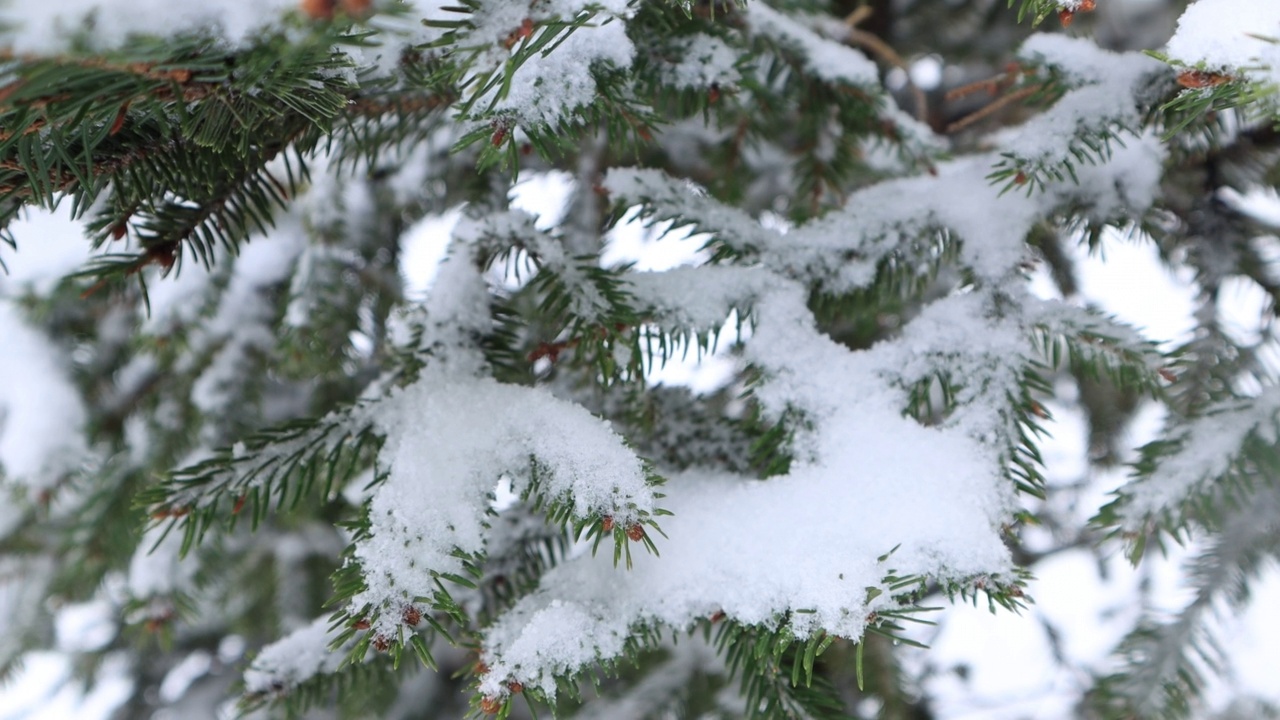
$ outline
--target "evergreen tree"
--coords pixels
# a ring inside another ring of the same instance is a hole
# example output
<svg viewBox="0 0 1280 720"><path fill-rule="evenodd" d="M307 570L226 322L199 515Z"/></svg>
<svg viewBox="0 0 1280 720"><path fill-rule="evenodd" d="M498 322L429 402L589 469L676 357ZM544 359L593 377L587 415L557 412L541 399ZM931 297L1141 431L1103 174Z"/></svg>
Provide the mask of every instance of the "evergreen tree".
<svg viewBox="0 0 1280 720"><path fill-rule="evenodd" d="M932 718L933 710L899 657L932 606L952 599L1018 612L1036 561L1063 547L1123 548L1135 563L1168 543L1196 540L1187 573L1196 597L1173 618L1146 613L1077 707L1080 718L1174 718L1205 714L1198 696L1219 658L1213 614L1247 603L1253 579L1280 548L1276 366L1270 321L1246 338L1222 321L1223 287L1244 281L1279 299L1277 222L1248 198L1280 183L1280 7L1269 0L1146 2L1144 30L1120 34L1091 0L943 1L463 0L223 0L201 3L10 1L0 19L0 227L12 262L48 243L23 217L55 208L79 222L93 253L78 271L49 284L4 286L0 470L8 497L0 527L7 617L0 663L10 672L30 650L52 646L58 607L95 600L112 608L121 631L77 651L76 673L90 685L112 671L133 680L116 716L247 716L687 718ZM1044 265L1067 298L1075 293L1074 245L1104 250L1126 233L1194 276L1199 295L1192 340L1169 350L1099 311L1032 295L1026 277ZM1047 487L1040 448L1054 389L1074 385L1089 416L1094 463L1132 462L1130 478L1085 526L1060 509L1066 488ZM655 372L691 357L719 357L735 369L711 390L654 383ZM437 233L448 245L424 297L402 274L411 239ZM1141 397L1168 408L1160 438L1130 453L1120 432ZM699 250L648 270L619 249L626 239ZM529 178L552 178L568 197L530 210L516 191ZM1033 551L1021 538L1032 524L1051 529L1055 547ZM1269 709L1242 699L1228 713L1259 718Z"/></svg>

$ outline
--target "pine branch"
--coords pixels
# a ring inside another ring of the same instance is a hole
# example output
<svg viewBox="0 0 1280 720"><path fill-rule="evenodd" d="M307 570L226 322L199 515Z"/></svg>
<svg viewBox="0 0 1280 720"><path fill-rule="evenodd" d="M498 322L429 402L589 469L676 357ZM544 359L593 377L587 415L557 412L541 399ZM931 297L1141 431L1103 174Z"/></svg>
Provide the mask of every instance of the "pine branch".
<svg viewBox="0 0 1280 720"><path fill-rule="evenodd" d="M150 510L152 517L183 533L182 554L187 553L219 520L235 524L241 512L247 509L252 527L257 528L272 509L290 509L319 489L319 498L327 499L366 464L381 443L371 426L337 415L315 420L303 420L254 434L233 446L218 451L212 457L172 473L166 481L140 494L136 503Z"/></svg>
<svg viewBox="0 0 1280 720"><path fill-rule="evenodd" d="M413 116L447 106L453 99L414 88L370 97L345 82L338 72L349 62L332 47L359 42L359 35L331 29L292 43L271 35L238 54L228 55L202 37L181 39L177 45L144 41L127 53L99 58L10 58L6 68L14 78L0 93L0 125L19 129L0 138L0 199L53 207L64 195L73 198L74 214L84 213L106 191L108 200L89 225L97 245L133 235L143 251L103 256L83 274L102 281L134 275L151 264L168 270L188 249L207 266L217 244L234 251L253 231L266 232L275 211L286 206L307 179L306 157L314 153L334 123L345 119L347 152L369 155L397 139L359 129L373 126L356 118Z"/></svg>
<svg viewBox="0 0 1280 720"><path fill-rule="evenodd" d="M698 699L694 697L698 681L704 676L722 674L723 668L711 649L694 633L688 639L666 645L660 653L663 657L651 663L643 663L644 674L636 681L628 684L610 696L587 700L572 716L576 720L644 720L672 712L681 717L691 717L689 706Z"/></svg>
<svg viewBox="0 0 1280 720"><path fill-rule="evenodd" d="M1225 649L1217 642L1212 624L1224 606L1236 612L1247 603L1253 583L1280 551L1280 530L1274 520L1280 509L1280 494L1271 486L1252 494L1248 501L1226 511L1220 530L1208 538L1207 546L1195 555L1186 566L1188 582L1196 590L1193 600L1165 623L1148 614L1116 650L1125 665L1120 671L1101 680L1090 701L1106 718L1145 717L1178 720L1192 716L1206 683L1206 673L1220 673L1225 659Z"/></svg>
<svg viewBox="0 0 1280 720"><path fill-rule="evenodd" d="M1008 98L1025 97L1032 102L1053 104L1047 111L1020 126L1020 137L1004 150L987 179L1003 185L1003 190L1022 189L1030 196L1053 183L1080 183L1077 168L1083 165L1098 165L1110 161L1114 145L1124 146L1124 138L1139 136L1147 106L1154 94L1152 88L1163 80L1160 65L1138 55L1123 57L1101 50L1084 40L1069 45L1037 35L1020 51L1026 60L1019 70ZM1086 65L1074 55L1084 51L1094 55ZM1107 62L1114 68L1109 72L1101 70Z"/></svg>
<svg viewBox="0 0 1280 720"><path fill-rule="evenodd" d="M1271 387L1261 395L1248 401L1232 400L1217 403L1190 421L1174 424L1165 437L1144 446L1134 468L1133 479L1118 491L1118 498L1102 508L1094 522L1113 529L1127 540L1130 560L1135 562L1143 556L1149 541L1161 544L1164 533L1177 539L1189 534L1194 527L1217 529L1232 507L1247 506L1252 495L1273 485L1272 478L1276 477L1275 442L1278 430L1277 409L1280 393Z"/></svg>

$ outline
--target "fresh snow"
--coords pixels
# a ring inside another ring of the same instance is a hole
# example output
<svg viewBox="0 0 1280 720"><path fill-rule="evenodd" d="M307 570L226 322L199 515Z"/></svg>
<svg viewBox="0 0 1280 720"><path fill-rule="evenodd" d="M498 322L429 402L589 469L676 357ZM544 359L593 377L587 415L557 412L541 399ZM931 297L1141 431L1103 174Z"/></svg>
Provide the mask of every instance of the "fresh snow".
<svg viewBox="0 0 1280 720"><path fill-rule="evenodd" d="M871 284L877 264L932 228L946 228L960 237L964 261L983 278L998 282L1016 275L1022 262L1031 259L1024 242L1031 225L1054 208L1074 201L1091 208L1098 219L1107 219L1121 212L1141 214L1156 196L1165 151L1156 136L1144 133L1116 146L1105 162L1077 169L1081 182L1055 182L1039 193L1010 192L1003 194L985 178L1001 159L998 154L977 155L939 164L934 174L883 181L852 194L843 208L789 232L770 229L740 210L701 196L697 189L650 169L611 169L602 184L612 194L634 201L646 201L667 217L676 217L700 229L714 229L717 240L741 252L754 253L776 273L814 278L834 295ZM915 199L910 204L898 201L904 196ZM929 250L915 262L928 261Z"/></svg>
<svg viewBox="0 0 1280 720"><path fill-rule="evenodd" d="M466 575L456 551L472 554L484 553L492 494L500 478L516 478L516 495L534 489L550 500L571 503L574 518L612 517L624 527L657 509L644 464L606 423L580 407L541 389L502 384L476 374L482 364L467 339L469 330L488 323L486 291L467 245L460 243L439 272L427 303L432 325L425 342L436 356L415 382L363 407L370 420L386 439L378 459L388 476L374 491L370 507L371 537L356 543L355 559L360 563L368 587L352 600L353 608L371 607L380 614L372 631L394 637L402 607L434 594L436 574ZM540 484L533 489L531 472Z"/></svg>
<svg viewBox="0 0 1280 720"><path fill-rule="evenodd" d="M1269 0L1198 0L1187 8L1179 20L1176 32L1167 44L1166 52L1170 58L1192 66L1203 64L1207 70L1232 75L1242 74L1251 79L1269 83L1280 83L1280 4Z"/></svg>
<svg viewBox="0 0 1280 720"><path fill-rule="evenodd" d="M588 4L602 7L592 15L588 24L571 32L553 52L536 53L515 71L505 96L496 96L495 110L513 116L520 124L533 123L553 125L574 109L591 104L597 97L593 68L602 65L622 69L630 68L635 49L626 34L625 20L631 13L625 0L610 0L590 3L579 0L554 0L535 4L538 13L530 12L531 19L575 19L588 12ZM516 43L511 52L518 52L521 46ZM520 20L508 29L519 28Z"/></svg>
<svg viewBox="0 0 1280 720"><path fill-rule="evenodd" d="M883 580L889 573L958 581L1013 571L999 529L1016 505L1004 470L1013 427L1006 407L1039 329L1100 332L1139 354L1151 350L1136 332L1071 306L1032 298L1021 286L1031 225L1059 206L1079 203L1098 219L1140 215L1156 197L1164 155L1157 137L1131 134L1100 163L1077 165L1078 183L1050 183L1043 192L998 194L985 177L1004 155L1051 166L1071 157L1075 137L1139 124L1133 95L1162 64L1137 54L1118 55L1061 35L1036 35L1021 54L1065 70L1072 88L1051 110L995 138L995 151L938 164L935 175L889 180L853 194L841 209L800 228L775 228L652 170L611 170L603 186L614 195L668 210L753 260L749 266L698 266L626 275L636 302L656 328L672 333L716 333L735 312L750 321L741 358L762 372L754 392L770 419L798 418L791 472L765 481L702 470L673 473L658 500L643 463L607 423L548 391L489 380L471 335L488 329L490 289L475 266L475 245L517 236L538 262L567 278L581 315L604 305L557 239L521 210L464 218L453 228L453 245L424 305L426 370L404 387L375 384L353 412L386 438L378 460L384 475L370 497L371 534L354 545L368 587L352 603L381 613L371 633L398 631L400 608L434 592L437 573L464 573L457 553L495 552L511 540L493 518L495 486L510 481L516 494L528 488L531 463L547 497L571 503L575 519L609 516L624 525L666 507L659 557L639 553L633 569L616 568L609 554L579 553L557 567L485 633L483 693L503 696L512 678L554 693L554 675L619 656L636 626L659 624L680 630L723 612L740 622L860 638L873 612L891 603ZM0 302L0 334L17 348L4 375L25 380L0 389L0 462L8 479L35 489L49 486L87 451L64 430L83 425L85 414L55 347ZM273 311L264 293L328 258L306 245L299 216L286 216L269 239L254 239L238 259L221 258L227 290L190 342L213 357L191 392L195 406L214 414L227 408L245 355L271 346ZM937 247L904 257L901 247L933 231L959 241L961 260L979 284L931 303L893 339L854 353L820 333L806 303L808 281L836 293L866 287L884 260L927 265ZM105 0L12 4L0 7L0 21L22 28L8 38L18 52L57 52L68 30L98 7L94 40L109 46L136 32L166 33L209 27L236 43L297 6L294 0L129 3L130 12L112 12ZM627 3L612 0L548 55L535 55L515 71L509 90L483 99L516 122L553 124L596 98L595 70L629 67L635 51L625 33ZM1267 391L1246 412L1230 406L1184 429L1182 450L1164 462L1155 480L1135 486L1128 511L1138 518L1169 508L1197 484L1224 471L1234 449L1251 432L1273 440L1280 398ZM1168 50L1174 58L1275 79L1280 50L1251 34L1280 35L1280 6L1253 0L1200 0L1188 9ZM828 34L756 0L743 12L750 32L802 51L811 71L828 81L870 86L879 82L875 63ZM276 692L337 668L343 652L329 653L328 618L320 618L261 651L244 677L249 692ZM500 71L520 44L506 45L525 20L574 19L593 11L577 0L555 0L537 5L488 4L468 38L487 45L480 68ZM193 566L177 562L181 535L152 528L128 571L128 592L135 598L161 597L190 587ZM677 87L704 88L738 81L733 50L716 38L694 35L668 73ZM908 389L942 370L967 379L956 412L931 427L902 415ZM161 292L147 331L158 335L199 317L191 308L216 278L193 267ZM692 672L717 667L705 647L691 641L637 689L660 694ZM641 695L587 709L598 717L639 717L646 709ZM288 317L299 327L309 319L298 281ZM307 220L323 220L323 202L311 205ZM937 142L917 126L921 142Z"/></svg>
<svg viewBox="0 0 1280 720"><path fill-rule="evenodd" d="M1029 165L1053 165L1067 158L1077 165L1088 165L1069 155L1073 149L1084 149L1083 141L1094 138L1102 131L1125 131L1120 144L1128 143L1132 135L1129 129L1140 127L1141 119L1134 94L1141 92L1152 75L1167 71L1167 66L1155 59L1139 53L1116 53L1099 48L1091 40L1056 34L1039 33L1030 37L1018 52L1021 57L1052 67L1063 73L1070 90L1049 109L1021 125L1005 129L995 135L1002 149Z"/></svg>
<svg viewBox="0 0 1280 720"><path fill-rule="evenodd" d="M1241 454L1241 447L1250 436L1255 436L1272 445L1280 439L1280 388L1269 387L1258 396L1244 400L1224 401L1209 409L1201 416L1178 428L1173 428L1172 437L1179 442L1177 450L1159 461L1151 476L1126 487L1127 500L1122 510L1126 527L1139 532L1151 518L1165 512L1175 512L1195 489L1226 474Z"/></svg>
<svg viewBox="0 0 1280 720"><path fill-rule="evenodd" d="M473 18L462 44L483 47L474 71L504 73L513 54L520 50L522 29L526 22L572 22L587 16L587 23L559 39L554 52L537 52L517 68L509 82L497 82L480 101L478 108L497 111L519 123L556 123L574 109L591 104L597 97L593 71L598 67L628 68L635 52L625 30L625 20L633 13L625 1L554 0L529 6L518 3L492 2L483 4ZM55 54L68 48L77 31L90 30L88 36L97 47L112 48L125 44L132 35L170 36L181 33L208 32L234 45L245 43L264 30L278 28L286 15L299 9L299 0L203 0L199 2L156 0L60 0L56 2L17 2L0 4L0 27L13 29L0 35L0 48L26 54ZM407 0L396 4L401 14L375 15L369 22L382 32L387 48L343 49L357 65L370 65L386 71L396 66L400 48L432 42L444 35L441 29L421 26L420 19L456 20L443 0Z"/></svg>
<svg viewBox="0 0 1280 720"><path fill-rule="evenodd" d="M765 2L757 0L748 4L744 10L751 33L769 38L774 41L800 51L809 69L816 76L829 81L869 87L877 85L879 76L875 63L860 52L849 47L838 40L826 37L817 30L771 7Z"/></svg>
<svg viewBox="0 0 1280 720"><path fill-rule="evenodd" d="M283 693L295 687L300 683L317 675L336 672L350 647L341 647L330 652L328 647L333 638L328 629L330 625L329 616L325 615L263 648L252 661L244 674L245 691L251 694L276 694Z"/></svg>
<svg viewBox="0 0 1280 720"><path fill-rule="evenodd" d="M766 481L693 471L671 477L663 502L675 515L665 521L660 558L642 557L631 572L619 573L607 559L580 556L547 572L538 592L522 600L486 633L484 693L502 696L510 679L554 693L554 677L620 654L635 627L657 625L681 629L721 612L741 622L772 627L785 620L799 637L821 629L844 637L860 638L870 613L889 599L887 593L868 603L868 588L884 589L883 578L892 573L954 580L1012 572L999 529L1014 507L1012 488L1003 471L1018 432L1006 407L1031 359L1033 331L1086 323L1078 309L1035 300L1024 292L1021 267L1028 259L1023 241L1032 224L1061 203L1082 202L1105 214L1142 211L1153 196L1163 155L1155 138L1140 136L1088 170L1090 184L1050 183L1042 194L1000 193L984 180L998 156L979 156L940 164L936 176L887 181L852 195L844 209L783 234L652 170L611 170L602 183L616 201L647 201L658 219L671 217L715 233L715 239L761 260L759 267L691 267L628 275L636 304L668 332L709 332L733 312L746 313L753 325L742 356L764 375L752 392L773 419L799 412L790 473ZM901 338L851 353L817 331L800 276L834 280L843 290L868 283L876 263L905 239L936 228L949 229L962 243L961 257L989 287L942 298L905 326ZM967 379L954 414L930 428L902 415L908 389L942 371ZM823 266L821 258L841 256L853 252L859 275ZM1119 339L1140 354L1152 349L1120 328ZM906 538L883 564L885 537ZM906 206L896 200L906 195L919 201ZM859 507L876 507L873 516L857 512ZM1108 329L1105 318L1090 323Z"/></svg>

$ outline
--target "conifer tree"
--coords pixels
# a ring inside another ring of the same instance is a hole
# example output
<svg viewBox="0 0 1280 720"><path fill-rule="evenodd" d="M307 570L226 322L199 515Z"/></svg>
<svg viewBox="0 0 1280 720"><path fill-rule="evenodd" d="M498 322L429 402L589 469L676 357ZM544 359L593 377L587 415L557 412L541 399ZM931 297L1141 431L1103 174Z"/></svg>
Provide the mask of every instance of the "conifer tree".
<svg viewBox="0 0 1280 720"><path fill-rule="evenodd" d="M934 712L899 657L938 603L979 602L1000 613L1023 610L1038 558L1021 538L1028 526L1050 527L1056 546L1126 552L1134 563L1171 544L1195 541L1186 574L1196 596L1173 618L1144 614L1079 701L1080 718L1204 717L1200 694L1220 661L1213 616L1247 602L1253 581L1280 549L1274 301L1280 297L1278 225L1248 199L1280 185L1280 7L1267 0L1147 3L1152 18L1180 18L1170 40L1093 27L1094 0L961 1L673 0L218 0L205 3L13 0L0 6L0 223L7 262L49 250L29 218L56 210L82 227L83 263L53 283L4 282L0 471L7 498L0 526L5 612L0 668L12 673L29 651L53 646L58 608L88 601L109 607L117 632L75 651L76 673L90 688L108 674L130 678L116 717L258 717L927 718ZM1165 346L1099 311L1030 293L1027 276L1046 267L1065 298L1075 294L1074 246L1104 250L1128 234L1195 278L1197 329L1182 347ZM1129 478L1084 526L1059 510L1041 455L1050 399L1063 385L1075 386L1090 418L1095 463L1131 462ZM1223 287L1247 281L1270 297L1260 332L1243 338L1222 321ZM707 390L656 381L665 366L711 357L733 370ZM1127 449L1121 428L1141 397L1168 410L1158 439ZM407 254L425 236L445 247L438 267ZM527 202L531 178L552 182L566 197ZM917 60L933 53L942 81L921 82ZM1269 709L1243 699L1228 712L1258 717ZM638 238L651 247L644 258L619 249ZM434 274L423 292L404 271Z"/></svg>

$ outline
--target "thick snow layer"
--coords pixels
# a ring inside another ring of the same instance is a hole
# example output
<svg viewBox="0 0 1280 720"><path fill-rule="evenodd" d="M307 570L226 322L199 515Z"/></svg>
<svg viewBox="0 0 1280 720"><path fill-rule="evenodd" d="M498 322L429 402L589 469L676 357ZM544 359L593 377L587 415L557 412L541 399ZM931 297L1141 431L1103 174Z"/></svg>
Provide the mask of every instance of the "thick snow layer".
<svg viewBox="0 0 1280 720"><path fill-rule="evenodd" d="M492 671L481 690L498 695L509 678L554 692L554 676L621 653L632 626L656 624L683 629L720 611L741 622L773 626L787 613L792 630L801 636L820 629L854 639L863 633L868 615L889 598L868 602L868 588L882 589L889 573L957 579L1012 570L998 528L1013 499L1002 473L1001 445L990 418L957 415L956 422L928 428L901 414L905 399L891 378L912 373L911 360L932 355L938 345L948 345L948 360L956 361L957 349L980 337L973 368L990 394L982 405L1002 402L1017 381L1013 372L1027 343L1019 325L992 318L981 297L961 295L935 305L918 322L926 327L900 341L853 354L817 331L801 288L779 278L772 287L756 285L755 329L746 349L746 359L764 370L766 378L754 393L769 413L800 410L806 421L795 442L798 458L787 475L762 481L728 475L691 472L673 477L664 489L673 517L663 521L662 557L641 557L631 571L621 572L607 558L579 557L545 574L539 591L504 615L486 637L485 658ZM890 550L886 537L904 540L886 562L877 559ZM661 288L656 275L646 276L644 296ZM673 280L696 271L676 269Z"/></svg>
<svg viewBox="0 0 1280 720"><path fill-rule="evenodd" d="M741 622L774 626L784 617L798 636L820 629L855 639L886 595L868 601L867 588L881 588L888 573L951 579L1011 571L999 528L1014 507L1012 484L1004 471L1019 432L1008 404L1018 393L1036 328L1107 327L1103 319L1086 319L1074 308L1035 300L1024 291L1021 266L1027 261L1025 237L1037 220L1063 203L1081 203L1101 214L1142 212L1153 196L1163 156L1156 139L1142 135L1087 170L1089 183L1048 182L1043 192L1002 194L985 179L998 155L977 156L940 164L935 175L884 182L851 195L844 209L784 234L652 170L611 170L602 183L617 202L645 201L659 217L676 217L717 234L715 240L761 259L756 267L690 267L631 275L635 303L663 328L700 332L717 327L732 311L748 312L754 324L742 358L762 372L752 394L774 420L797 414L790 472L764 481L690 471L670 479L664 504L676 514L663 522L662 557L642 557L631 572L621 573L606 560L581 556L548 572L539 590L502 616L485 638L485 659L491 670L481 691L500 696L510 678L554 692L554 676L620 653L634 626L658 624L681 629L721 611ZM853 353L819 332L807 302L807 283L793 278L834 280L838 289L866 285L878 261L917 237L941 227L962 241L961 259L984 284L931 303L893 340ZM927 427L904 415L909 389L939 373L966 379L954 399L959 405L942 423ZM1151 351L1130 333L1116 332L1128 350ZM879 563L889 537L903 540L887 562ZM852 256L855 273L825 263Z"/></svg>
<svg viewBox="0 0 1280 720"><path fill-rule="evenodd" d="M387 439L379 456L390 474L374 495L371 508L372 538L357 543L356 556L363 568L368 588L353 600L353 606L395 607L434 592L433 572L462 575L463 567L452 551L483 552L491 492L501 476L526 478L535 461L542 491L550 498L572 499L576 518L610 515L624 524L653 509L653 495L646 483L643 464L605 423L578 406L539 390L427 369L418 381L378 405L374 420ZM381 620L389 631L399 621L397 612ZM517 483L517 493L527 487L526 481Z"/></svg>
<svg viewBox="0 0 1280 720"><path fill-rule="evenodd" d="M1176 32L1167 45L1166 51L1169 57L1193 66L1202 63L1211 71L1224 71L1228 74L1243 73L1257 80L1274 83L1280 81L1280 13L1280 4L1271 0L1198 0L1185 11L1179 20Z"/></svg>
<svg viewBox="0 0 1280 720"><path fill-rule="evenodd" d="M385 441L378 460L389 474L373 495L370 513L371 537L356 544L355 557L362 567L367 588L351 602L356 609L368 605L384 611L373 630L390 636L400 621L399 607L435 593L435 573L464 575L463 565L454 552L484 553L492 491L502 477L514 479L517 495L529 488L536 472L539 492L549 499L571 502L573 518L610 516L624 526L655 510L655 500L644 465L608 424L582 408L541 389L502 384L477 374L481 362L469 340L470 331L488 325L487 293L467 247L460 242L435 279L427 306L432 323L423 342L436 356L415 382L365 406L365 412Z"/></svg>
<svg viewBox="0 0 1280 720"><path fill-rule="evenodd" d="M860 475L853 466L844 474L814 466L767 483L728 476L692 473L671 478L664 501L676 514L662 523L668 538L661 543L662 557L640 556L629 572L614 567L608 558L585 555L557 567L544 576L539 592L524 599L488 632L484 646L491 673L481 691L499 695L510 677L554 692L553 673L575 670L598 659L620 656L632 625L658 623L681 629L721 611L741 622L775 626L780 614L790 611L792 625L800 636L822 627L841 636L860 637L868 613L880 605L866 602L868 587L881 587L888 572L932 572L945 562L950 571L981 573L1008 567L1007 551L984 522L985 511L964 494L978 478L948 471L946 457L922 452L917 444L915 455L934 458L909 469L930 471L936 479L952 478L956 484L931 497L942 483L922 487L890 475ZM900 537L904 522L922 537L881 564L875 559L893 548L884 546L888 537ZM883 434L859 438L856 447L865 452L889 438L885 451L902 448L887 428ZM856 511L875 506L875 514Z"/></svg>

